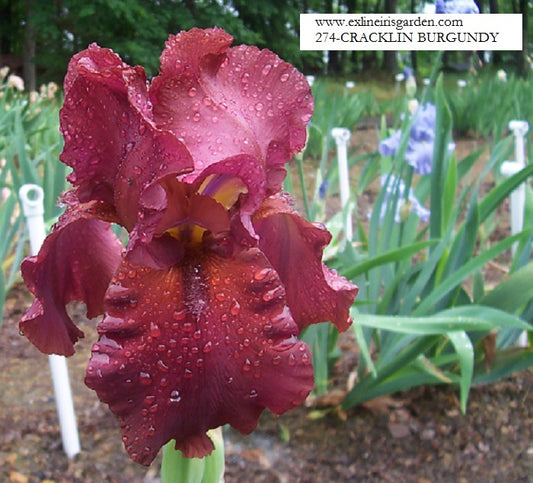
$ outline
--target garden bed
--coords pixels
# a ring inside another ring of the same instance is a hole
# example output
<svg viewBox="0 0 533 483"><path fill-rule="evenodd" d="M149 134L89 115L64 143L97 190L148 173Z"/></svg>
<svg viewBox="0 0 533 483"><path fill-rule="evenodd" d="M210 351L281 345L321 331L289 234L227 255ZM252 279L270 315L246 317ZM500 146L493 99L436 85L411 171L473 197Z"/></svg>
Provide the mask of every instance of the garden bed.
<svg viewBox="0 0 533 483"><path fill-rule="evenodd" d="M395 396L377 399L345 414L332 407L326 411L310 407L293 410L279 418L265 412L256 431L245 438L229 428L226 432L226 482L244 482L406 481L422 483L428 481L530 481L533 473L533 373L530 369L493 385L473 388L466 416L460 413L456 392L450 387L419 388ZM84 318L82 304L72 306L72 314L86 334L69 364L82 448L82 452L69 462L62 451L47 359L18 333L17 322L30 301L30 295L20 285L9 293L0 341L0 408L0 481L19 483L30 482L85 483L89 482L146 483L158 481L159 457L150 470L130 461L123 448L117 420L82 382L92 342L97 338L94 323ZM353 346L349 339L343 344L343 355L336 367L337 390L342 390L354 363Z"/></svg>

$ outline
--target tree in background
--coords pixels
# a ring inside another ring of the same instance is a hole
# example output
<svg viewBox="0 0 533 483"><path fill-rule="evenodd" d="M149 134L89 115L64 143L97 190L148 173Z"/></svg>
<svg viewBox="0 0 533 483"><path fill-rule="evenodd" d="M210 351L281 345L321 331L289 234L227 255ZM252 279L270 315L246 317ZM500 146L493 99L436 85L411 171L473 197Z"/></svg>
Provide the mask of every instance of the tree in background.
<svg viewBox="0 0 533 483"><path fill-rule="evenodd" d="M246 43L268 48L307 73L320 72L324 70L321 52L300 52L299 47L299 14L306 12L341 13L373 13L421 11L425 2L421 0L296 0L251 2L245 0L104 0L0 0L0 64L8 64L23 74L28 88L33 90L38 81L62 80L70 57L93 42L113 49L129 63L145 65L149 75L154 75L157 69L159 52L169 33L173 33L196 26L204 28L216 25L232 33L236 43ZM372 52L331 52L328 72L336 75L380 69L395 73L400 67L396 53ZM497 13L524 13L524 51L516 54L500 53L492 58L499 64L514 64L518 72L524 74L527 70L527 44L533 39L528 30L528 0L476 0L482 10ZM430 56L418 55L420 63L430 63Z"/></svg>

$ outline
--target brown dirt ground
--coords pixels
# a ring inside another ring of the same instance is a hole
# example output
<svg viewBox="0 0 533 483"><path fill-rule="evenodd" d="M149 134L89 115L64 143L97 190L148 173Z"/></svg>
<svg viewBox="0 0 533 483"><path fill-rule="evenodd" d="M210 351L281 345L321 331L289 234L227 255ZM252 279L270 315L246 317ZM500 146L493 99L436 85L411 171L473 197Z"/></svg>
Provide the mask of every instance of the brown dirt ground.
<svg viewBox="0 0 533 483"><path fill-rule="evenodd" d="M317 482L396 481L421 483L448 481L471 482L533 482L533 371L529 370L493 385L473 388L467 414L461 415L456 391L448 387L419 388L390 397L380 398L344 414L333 407L318 414L314 408L302 407L277 418L267 412L262 416L257 430L249 436L242 436L230 428L225 430L226 450L226 482ZM82 452L69 462L62 450L47 360L18 331L17 322L31 298L23 288L18 287L9 294L0 340L0 481L18 483L43 482L72 483L101 482L158 483L159 457L149 470L132 462L124 451L117 421L108 410L82 382L91 344L97 338L94 323L83 318L83 305L74 305L73 314L86 334L69 365L82 448ZM348 372L353 370L354 357L350 344L343 344L344 354L336 368L335 379L345 384Z"/></svg>
<svg viewBox="0 0 533 483"><path fill-rule="evenodd" d="M245 438L230 428L225 429L226 453L225 482L318 482L394 481L423 483L432 482L533 482L533 370L528 370L490 386L473 387L467 414L461 415L456 391L449 387L425 387L372 401L345 414L335 408L335 391L331 396L332 407L319 413L312 407L301 407L277 418L265 411L256 431ZM82 382L92 343L96 340L95 323L85 319L82 305L72 306L72 314L86 334L69 364L82 450L71 462L62 451L47 359L18 333L17 322L31 301L24 288L18 286L9 293L0 334L0 482L23 483L100 483L155 483L159 481L159 457L149 469L131 462L124 450L117 421L109 411ZM343 355L336 367L336 389L342 389L355 365L354 347L349 340L343 346ZM366 130L353 133L352 144L363 151L377 145L376 131ZM375 196L371 188L358 203L361 220L365 217ZM487 275L489 280L497 281L505 272L505 259L502 266L490 266ZM458 142L459 156L480 146L475 139ZM509 230L505 220L499 228L504 234Z"/></svg>

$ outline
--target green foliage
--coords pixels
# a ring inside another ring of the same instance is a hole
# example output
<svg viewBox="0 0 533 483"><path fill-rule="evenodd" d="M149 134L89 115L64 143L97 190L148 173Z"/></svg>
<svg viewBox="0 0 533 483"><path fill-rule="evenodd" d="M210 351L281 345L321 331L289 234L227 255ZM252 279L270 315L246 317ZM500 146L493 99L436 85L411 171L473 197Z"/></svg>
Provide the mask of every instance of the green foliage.
<svg viewBox="0 0 533 483"><path fill-rule="evenodd" d="M126 2L119 0L66 0L51 2L32 0L16 1L0 0L0 53L23 57L26 39L34 37L36 50L35 60L41 82L51 80L58 82L63 78L68 61L73 54L85 48L92 42L114 49L129 63L146 66L150 75L155 75L158 67L158 58L168 34L195 27L222 27L233 35L238 43L247 43L268 48L307 73L349 74L355 72L364 75L370 70L378 71L383 69L385 57L383 52L330 52L330 62L325 66L321 51L299 51L299 15L306 12L341 13L382 13L392 6L399 12L419 11L426 5L423 1L373 2L356 2L352 0L298 0L250 2L246 0L131 0ZM416 65L420 73L425 75L432 63L433 54L428 52L402 52L400 65L391 64L389 68L396 70L405 64ZM525 71L525 56L512 52L494 54L494 65ZM528 18L528 2L520 2L520 6L509 0L492 0L489 7L503 13L517 12L520 7ZM529 29L529 41L533 41L533 30ZM472 56L473 63L478 56Z"/></svg>
<svg viewBox="0 0 533 483"><path fill-rule="evenodd" d="M509 122L514 119L522 119L529 120L533 119L533 99L530 94L533 87L530 80L518 77L512 73L504 74L500 71L500 76L492 70L487 70L478 75L470 75L465 78L466 86L461 88L454 81L456 77L451 77L446 90L446 97L452 113L456 132L463 135L499 139L506 133Z"/></svg>
<svg viewBox="0 0 533 483"><path fill-rule="evenodd" d="M447 150L456 116L448 104L450 96L441 77L437 82L435 90L426 94L437 104L437 120L432 173L426 177L413 176L403 157L410 129L408 115L401 124L403 142L393 159L382 158L376 152L365 156L352 154L349 160L352 167L359 163L362 176L352 191L359 193L381 175L394 176L414 188L416 197L432 209L428 224L421 223L415 213L404 211L400 222L395 222L396 209L405 202L399 188L387 198L384 191L379 192L369 220L358 219L355 243L346 243L342 236L344 215L340 212L326 220L326 225L334 235L333 245L327 250L328 264L359 285L360 291L352 312L355 321L353 329L360 351L357 382L342 404L345 409L377 396L424 384L452 384L459 387L461 406L465 411L470 385L482 381L488 382L533 365L533 349L519 348L514 345L522 330L533 331L533 288L528 281L533 275L531 223L522 233L502 237L497 231L499 210L512 191L533 175L533 165L529 164L515 176L487 184L487 179L497 172L502 161L511 157L513 142L494 113L486 131L497 141L490 145L490 156L483 166L480 159L482 149L459 160ZM326 392L330 369L338 356L334 349L337 333L326 326L306 330L305 338L313 349L318 392ZM326 152L314 178L315 186L308 204L313 219L322 221L327 200L320 199L316 185L326 180L330 181L328 195L334 194L335 161ZM507 261L510 273L494 286L484 275L487 265L503 259ZM348 113L340 112L320 119L313 118L310 128L312 141L313 122L319 125L324 136ZM341 100L343 95L319 86L314 95L328 95L327 101L317 99L317 106L326 103L342 111L347 102L331 98L336 94ZM498 332L494 361L485 351L484 340ZM525 85L513 80L516 97L521 99ZM510 255L512 246L518 247L514 256ZM474 98L473 102L482 102L482 98ZM464 109L475 111L476 105Z"/></svg>
<svg viewBox="0 0 533 483"><path fill-rule="evenodd" d="M2 263L0 273L0 308L2 308L6 292L19 277L19 266L24 255L25 225L18 201L18 193L21 186L27 183L36 183L43 187L45 194L45 219L50 225L62 211L56 204L59 195L65 188L66 167L57 161L63 143L58 130L58 103L51 90L43 89L42 95L30 97L5 83L0 83L0 229L3 235L0 241L0 259Z"/></svg>
<svg viewBox="0 0 533 483"><path fill-rule="evenodd" d="M185 458L180 451L175 449L175 441L172 440L164 446L161 470L161 479L162 483L172 483L176 482L187 483L216 483L220 482L224 472L224 444L222 434L222 429L218 428L208 433L214 444L215 448L211 454L203 458Z"/></svg>

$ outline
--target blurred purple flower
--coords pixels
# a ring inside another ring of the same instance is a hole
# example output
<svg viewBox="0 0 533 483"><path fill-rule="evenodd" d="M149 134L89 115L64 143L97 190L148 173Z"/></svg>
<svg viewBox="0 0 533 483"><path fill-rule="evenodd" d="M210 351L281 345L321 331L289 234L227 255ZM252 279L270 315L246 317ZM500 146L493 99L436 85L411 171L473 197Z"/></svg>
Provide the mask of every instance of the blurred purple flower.
<svg viewBox="0 0 533 483"><path fill-rule="evenodd" d="M397 178L393 175L383 174L380 179L380 184L383 190L385 188L385 195L382 204L380 214L380 222L383 222L389 202L390 196L396 194L398 200L395 215L395 222L398 223L402 221L402 209L405 205L405 184L403 180ZM410 204L410 211L416 214L422 222L428 222L430 215L430 211L423 206L415 196L412 188L410 187L408 195L408 204Z"/></svg>
<svg viewBox="0 0 533 483"><path fill-rule="evenodd" d="M325 179L321 184L319 188L319 197L320 199L324 199L326 196L328 188L330 183L328 179Z"/></svg>
<svg viewBox="0 0 533 483"><path fill-rule="evenodd" d="M416 111L414 120L411 128L410 135L405 154L405 159L409 165L413 167L415 173L422 175L426 175L431 172L435 132L436 110L435 106L431 103L427 103ZM398 130L388 138L380 142L379 147L380 153L385 156L394 155L399 147L401 138L401 130Z"/></svg>
<svg viewBox="0 0 533 483"><path fill-rule="evenodd" d="M445 14L479 14L479 8L477 4L472 0L436 0L435 7L435 13L440 14L444 13Z"/></svg>

